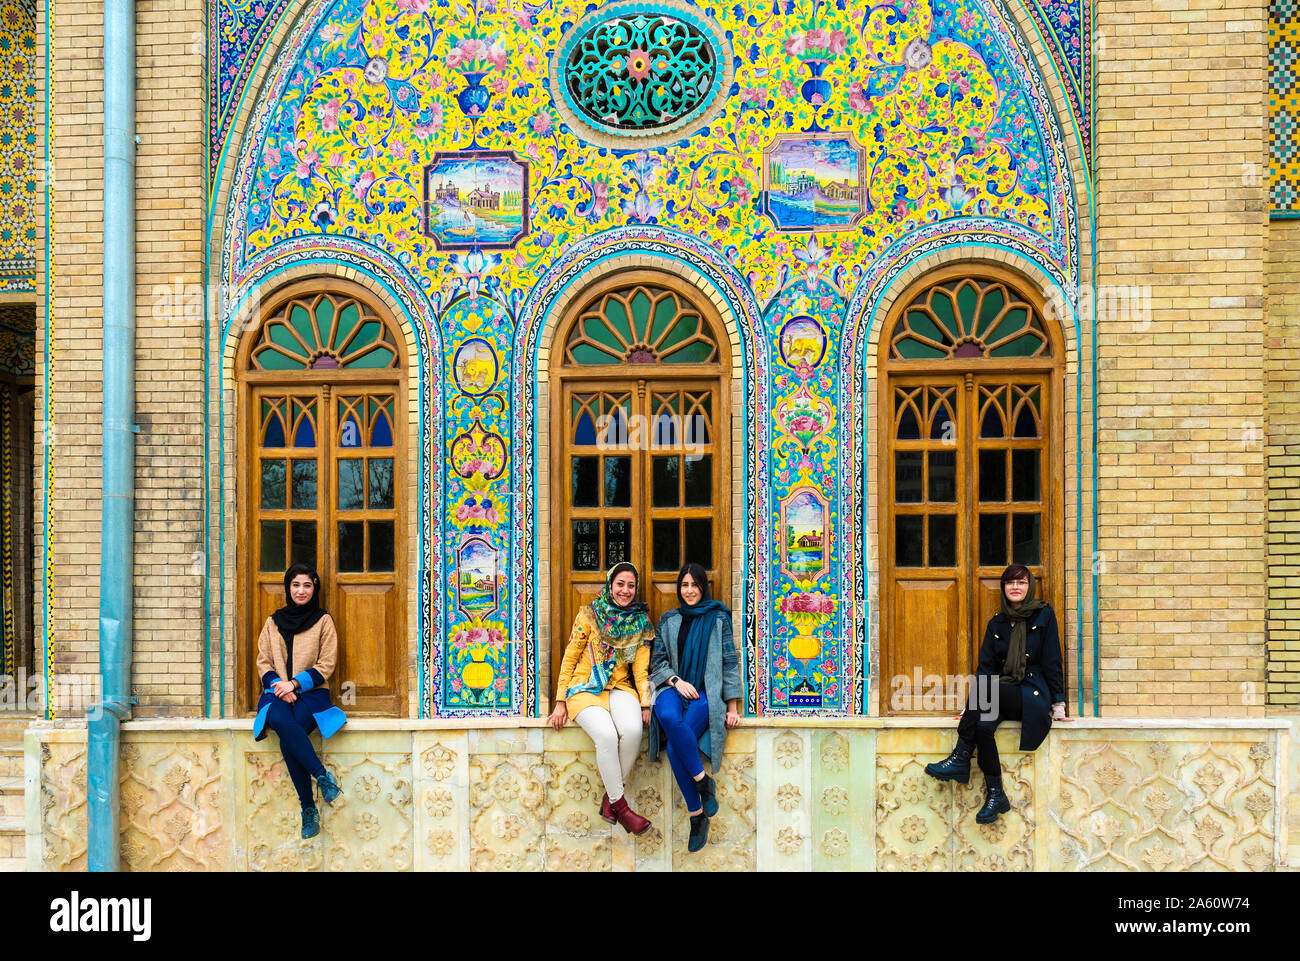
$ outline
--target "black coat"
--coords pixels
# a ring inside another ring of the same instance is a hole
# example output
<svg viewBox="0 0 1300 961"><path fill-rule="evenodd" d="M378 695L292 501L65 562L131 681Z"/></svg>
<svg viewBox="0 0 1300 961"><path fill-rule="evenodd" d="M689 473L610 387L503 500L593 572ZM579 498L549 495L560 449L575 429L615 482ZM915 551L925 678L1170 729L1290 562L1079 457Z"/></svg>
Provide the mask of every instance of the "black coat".
<svg viewBox="0 0 1300 961"><path fill-rule="evenodd" d="M1026 644L1028 659L1027 671L1021 686L1023 698L1022 728L1020 751L1033 751L1042 743L1051 727L1051 703L1065 701L1060 640L1056 618L1050 606L1044 606L1028 624ZM1000 612L990 619L980 650L977 675L997 677L1002 673L1009 648L1012 621Z"/></svg>

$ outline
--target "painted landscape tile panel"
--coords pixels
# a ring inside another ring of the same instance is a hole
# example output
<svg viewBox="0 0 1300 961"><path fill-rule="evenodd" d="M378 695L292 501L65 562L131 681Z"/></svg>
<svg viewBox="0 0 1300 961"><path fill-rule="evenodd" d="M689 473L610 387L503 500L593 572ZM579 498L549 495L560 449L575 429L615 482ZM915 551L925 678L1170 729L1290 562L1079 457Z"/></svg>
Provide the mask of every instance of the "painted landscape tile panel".
<svg viewBox="0 0 1300 961"><path fill-rule="evenodd" d="M767 212L780 230L834 229L852 225L863 213L861 178L861 150L850 135L825 138L815 137L780 139L766 152L765 183L765 201Z"/></svg>
<svg viewBox="0 0 1300 961"><path fill-rule="evenodd" d="M465 541L458 553L458 600L461 611L472 618L485 616L495 610L498 605L497 591L498 585L498 551L482 538L472 537Z"/></svg>
<svg viewBox="0 0 1300 961"><path fill-rule="evenodd" d="M441 249L510 248L528 232L528 166L502 151L466 151L437 154L425 170L425 188L426 204L425 231Z"/></svg>
<svg viewBox="0 0 1300 961"><path fill-rule="evenodd" d="M806 577L824 571L826 564L826 537L825 506L812 491L805 490L796 493L787 503L785 515L786 553L785 571L794 578Z"/></svg>

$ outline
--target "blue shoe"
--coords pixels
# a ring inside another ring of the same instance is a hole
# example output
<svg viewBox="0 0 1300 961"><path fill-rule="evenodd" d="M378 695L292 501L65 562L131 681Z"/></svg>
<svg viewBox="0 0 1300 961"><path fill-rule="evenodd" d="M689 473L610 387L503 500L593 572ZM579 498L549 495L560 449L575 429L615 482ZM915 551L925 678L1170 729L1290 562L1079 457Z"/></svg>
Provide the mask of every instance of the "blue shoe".
<svg viewBox="0 0 1300 961"><path fill-rule="evenodd" d="M690 831L688 843L688 851L693 853L703 848L707 842L709 827L709 820L706 814L690 815Z"/></svg>
<svg viewBox="0 0 1300 961"><path fill-rule="evenodd" d="M304 840L310 839L316 836L320 833L320 827L319 810L314 806L302 808L302 830L301 835Z"/></svg>
<svg viewBox="0 0 1300 961"><path fill-rule="evenodd" d="M327 771L327 772L315 778L321 794L321 798L328 804L332 804L343 792L341 787L335 779L333 775Z"/></svg>
<svg viewBox="0 0 1300 961"><path fill-rule="evenodd" d="M704 777L696 785L701 799L704 815L711 818L718 813L719 805L716 796L716 783L712 777L706 773Z"/></svg>

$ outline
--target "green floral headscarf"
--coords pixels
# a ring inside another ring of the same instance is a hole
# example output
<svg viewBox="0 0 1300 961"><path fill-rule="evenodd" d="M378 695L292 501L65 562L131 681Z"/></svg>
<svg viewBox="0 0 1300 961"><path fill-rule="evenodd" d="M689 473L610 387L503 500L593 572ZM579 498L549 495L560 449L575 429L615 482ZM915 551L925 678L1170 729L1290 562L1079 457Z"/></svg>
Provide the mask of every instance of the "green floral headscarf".
<svg viewBox="0 0 1300 961"><path fill-rule="evenodd" d="M613 579L622 572L629 571L636 577L639 585L639 574L632 564L624 562L615 565L608 571L604 590L590 605L592 617L605 645L612 650L614 658L620 663L628 664L634 659L639 645L653 638L654 629L649 620L648 607L644 602L635 600L624 607L617 605L612 596L611 587Z"/></svg>

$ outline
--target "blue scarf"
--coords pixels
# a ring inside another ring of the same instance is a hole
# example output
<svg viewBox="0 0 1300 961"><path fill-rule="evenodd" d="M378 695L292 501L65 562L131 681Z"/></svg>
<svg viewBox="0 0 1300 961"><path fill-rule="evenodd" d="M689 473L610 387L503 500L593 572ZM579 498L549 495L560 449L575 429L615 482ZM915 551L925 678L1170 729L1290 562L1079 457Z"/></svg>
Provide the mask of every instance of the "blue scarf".
<svg viewBox="0 0 1300 961"><path fill-rule="evenodd" d="M708 656L708 646L715 614L729 616L729 610L718 600L702 599L696 605L680 605L681 619L678 637L679 653L678 676L702 692Z"/></svg>

